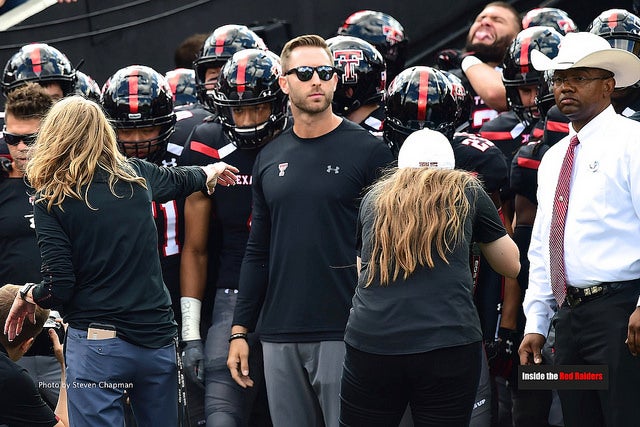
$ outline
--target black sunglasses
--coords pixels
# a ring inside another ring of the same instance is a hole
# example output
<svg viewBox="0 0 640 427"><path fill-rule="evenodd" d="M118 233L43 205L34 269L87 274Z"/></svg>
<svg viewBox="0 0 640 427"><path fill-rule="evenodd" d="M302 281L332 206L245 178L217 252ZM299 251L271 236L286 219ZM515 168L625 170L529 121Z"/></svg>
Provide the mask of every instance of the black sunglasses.
<svg viewBox="0 0 640 427"><path fill-rule="evenodd" d="M6 127L3 131L3 135L5 142L9 145L16 146L22 141L28 146L34 144L37 136L37 133L26 134L22 135L18 134L14 134L6 131Z"/></svg>
<svg viewBox="0 0 640 427"><path fill-rule="evenodd" d="M338 70L332 66L326 65L314 67L310 66L301 66L291 69L284 73L284 75L289 75L295 73L298 79L304 82L309 81L313 77L314 71L318 74L319 78L324 81L329 81Z"/></svg>

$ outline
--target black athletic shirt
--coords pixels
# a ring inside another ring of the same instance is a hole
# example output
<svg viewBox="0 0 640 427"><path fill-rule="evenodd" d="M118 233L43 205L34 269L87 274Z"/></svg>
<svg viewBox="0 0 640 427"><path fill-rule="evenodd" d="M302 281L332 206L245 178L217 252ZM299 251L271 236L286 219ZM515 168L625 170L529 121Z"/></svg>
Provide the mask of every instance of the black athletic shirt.
<svg viewBox="0 0 640 427"><path fill-rule="evenodd" d="M291 130L285 132L261 150L257 157L253 171L253 197L252 226L241 270L239 293L233 323L254 330L261 309L261 339L268 342L302 342L342 340L356 281L356 225L359 200L363 192L394 159L388 147L358 125L343 118L342 124L329 133L318 138L302 139Z"/></svg>
<svg viewBox="0 0 640 427"><path fill-rule="evenodd" d="M482 340L479 317L473 301L471 273L469 267L469 247L472 241L487 243L497 240L506 234L493 202L481 188L475 186L464 191L472 207L464 224L464 240L458 243L452 251L447 253L448 265L439 257L433 249L435 268L419 267L405 280L401 278L381 287L377 281L365 288L368 275L368 265L371 255L375 216L372 193L368 193L363 200L360 210L358 228L360 236L362 267L345 334L345 342L359 350L371 353L392 355L421 353L441 348L468 344Z"/></svg>
<svg viewBox="0 0 640 427"><path fill-rule="evenodd" d="M64 212L58 206L48 212L45 203L35 203L34 213L42 259L43 282L34 288L33 295L36 302L45 309L62 303L66 321L71 327L84 330L93 322L112 324L120 337L134 344L151 348L158 348L168 345L177 333L169 294L163 283L157 248L157 234L152 212L152 201L162 202L186 196L205 187L206 176L200 167L162 167L137 159L129 159L130 164L147 182L147 190L139 185L120 182L116 183L116 192L124 197L117 198L110 192L106 173L97 173L89 189L88 199L94 209L88 208L84 201L67 197L63 203Z"/></svg>

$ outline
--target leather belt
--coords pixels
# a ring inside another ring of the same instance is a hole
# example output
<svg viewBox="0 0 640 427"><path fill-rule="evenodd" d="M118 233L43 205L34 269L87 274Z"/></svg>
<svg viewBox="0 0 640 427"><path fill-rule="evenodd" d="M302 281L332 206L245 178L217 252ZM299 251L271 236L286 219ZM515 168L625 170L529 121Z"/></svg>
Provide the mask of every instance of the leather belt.
<svg viewBox="0 0 640 427"><path fill-rule="evenodd" d="M619 289L623 286L638 283L638 279L635 280L618 282L608 282L590 286L583 288L568 286L565 302L569 307L574 308L585 303L599 298L607 294Z"/></svg>

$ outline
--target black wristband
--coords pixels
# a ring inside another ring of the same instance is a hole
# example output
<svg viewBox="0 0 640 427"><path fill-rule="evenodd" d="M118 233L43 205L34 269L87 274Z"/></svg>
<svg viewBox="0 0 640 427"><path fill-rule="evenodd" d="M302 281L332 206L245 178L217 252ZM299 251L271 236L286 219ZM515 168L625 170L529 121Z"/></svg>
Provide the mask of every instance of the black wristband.
<svg viewBox="0 0 640 427"><path fill-rule="evenodd" d="M243 339L247 341L248 341L248 338L247 333L235 333L231 334L228 340L230 342L236 339Z"/></svg>

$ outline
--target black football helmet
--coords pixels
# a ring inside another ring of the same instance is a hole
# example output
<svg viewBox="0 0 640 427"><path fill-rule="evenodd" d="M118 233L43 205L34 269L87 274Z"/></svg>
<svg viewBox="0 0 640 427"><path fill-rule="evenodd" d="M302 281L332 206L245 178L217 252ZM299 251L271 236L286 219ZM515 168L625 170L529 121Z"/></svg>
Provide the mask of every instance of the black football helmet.
<svg viewBox="0 0 640 427"><path fill-rule="evenodd" d="M237 51L245 49L267 49L263 41L254 31L243 25L228 24L217 28L213 32L205 41L202 48L199 53L197 58L194 62L194 66L198 99L206 107L214 111L213 100L208 96L207 92L212 92L205 87L205 76L207 69L217 67L222 67L227 60Z"/></svg>
<svg viewBox="0 0 640 427"><path fill-rule="evenodd" d="M67 57L57 49L44 43L33 43L24 46L9 59L5 66L3 74L2 83L3 91L5 95L14 89L24 85L28 82L44 84L51 82L55 82L59 83L65 96L75 93L75 71Z"/></svg>
<svg viewBox="0 0 640 427"><path fill-rule="evenodd" d="M91 77L84 73L80 71L76 71L75 94L82 96L87 99L91 100L97 103L101 103L100 102L101 91L99 86Z"/></svg>
<svg viewBox="0 0 640 427"><path fill-rule="evenodd" d="M258 49L247 49L235 53L226 63L222 69L213 94L213 100L225 133L235 146L241 149L250 149L257 148L269 142L280 132L284 129L287 123L287 98L280 88L278 78L282 74L279 56L269 51ZM265 122L249 127L242 127L235 124L233 113L234 108L254 106L269 103L271 108L271 113Z"/></svg>
<svg viewBox="0 0 640 427"><path fill-rule="evenodd" d="M174 130L176 119L173 109L173 102L171 90L165 78L150 67L138 65L132 65L119 70L107 80L102 91L101 102L105 111L116 129L130 129L160 126L160 132L159 137L135 143L136 157L142 157L151 162L157 163L161 161L166 151L168 140ZM125 142L117 140L121 150L125 155ZM134 143L126 142L127 149Z"/></svg>
<svg viewBox="0 0 640 427"><path fill-rule="evenodd" d="M536 26L521 31L510 45L505 56L503 67L503 75L502 79L506 89L507 100L510 107L521 121L531 124L541 116L537 105L524 106L517 88L527 86L540 86L544 81L544 76L542 72L535 70L531 64L531 52L536 49L551 58L557 57L559 46L563 36L552 27Z"/></svg>
<svg viewBox="0 0 640 427"><path fill-rule="evenodd" d="M552 27L561 34L565 35L570 32L577 32L578 28L574 21L569 16L565 11L555 8L543 7L545 8L534 8L526 13L522 20L522 27L525 29L536 26L543 26Z"/></svg>
<svg viewBox="0 0 640 427"><path fill-rule="evenodd" d="M182 105L194 104L198 102L196 91L195 71L191 69L182 68L178 68L165 73L165 77L170 86L173 95L174 107Z"/></svg>
<svg viewBox="0 0 640 427"><path fill-rule="evenodd" d="M337 30L337 35L353 36L364 40L375 46L382 55L385 60L387 69L387 77L389 81L404 69L407 54L408 40L405 35L404 29L398 21L389 15L381 12L369 10L363 10L354 13L348 17Z"/></svg>
<svg viewBox="0 0 640 427"><path fill-rule="evenodd" d="M380 103L383 98L386 85L386 69L383 57L373 45L359 38L348 36L337 36L326 40L327 44L333 54L334 66L341 71L333 101L333 111L339 115L346 115L364 105L371 103Z"/></svg>
<svg viewBox="0 0 640 427"><path fill-rule="evenodd" d="M612 47L628 51L640 57L640 18L627 10L621 9L610 9L603 12L591 22L587 30L606 39L610 43Z"/></svg>
<svg viewBox="0 0 640 427"><path fill-rule="evenodd" d="M427 128L438 131L451 140L453 136L458 118L458 105L454 96L452 84L448 77L440 71L426 66L415 66L401 72L390 84L387 90L385 100L385 108L386 116L383 127L383 137L396 157L402 144L408 135L417 130Z"/></svg>
<svg viewBox="0 0 640 427"><path fill-rule="evenodd" d="M440 70L451 82L452 86L452 93L457 104L456 121L455 123L456 131L466 131L470 125L470 118L473 105L473 99L470 93L468 92L460 78L454 74L449 72Z"/></svg>

